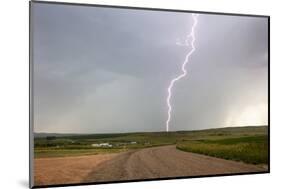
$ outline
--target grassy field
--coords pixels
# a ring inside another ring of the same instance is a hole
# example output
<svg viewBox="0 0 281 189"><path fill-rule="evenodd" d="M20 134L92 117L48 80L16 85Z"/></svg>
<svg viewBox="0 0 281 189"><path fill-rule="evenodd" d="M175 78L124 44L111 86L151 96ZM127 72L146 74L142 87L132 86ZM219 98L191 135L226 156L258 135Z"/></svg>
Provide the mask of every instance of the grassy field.
<svg viewBox="0 0 281 189"><path fill-rule="evenodd" d="M268 164L268 138L265 134L260 136L252 136L235 138L231 138L212 140L201 140L184 142L177 145L177 148L184 151L192 152L221 158L234 160L254 164Z"/></svg>
<svg viewBox="0 0 281 189"><path fill-rule="evenodd" d="M112 153L125 151L135 149L166 145L176 145L178 149L191 152L199 153L222 158L246 162L256 164L264 164L268 162L267 154L268 150L267 126L257 126L255 127L234 127L213 129L194 131L180 131L165 133L167 132L151 132L133 133L111 134L72 135L58 135L39 137L35 137L35 142L34 146L35 152L35 158L71 156L85 155L107 153ZM98 146L103 143L105 144L102 146Z"/></svg>
<svg viewBox="0 0 281 189"><path fill-rule="evenodd" d="M108 153L116 153L124 151L127 151L123 149L84 149L64 149L46 148L38 148L36 149L35 150L35 158L54 157L64 157L75 156L92 155Z"/></svg>

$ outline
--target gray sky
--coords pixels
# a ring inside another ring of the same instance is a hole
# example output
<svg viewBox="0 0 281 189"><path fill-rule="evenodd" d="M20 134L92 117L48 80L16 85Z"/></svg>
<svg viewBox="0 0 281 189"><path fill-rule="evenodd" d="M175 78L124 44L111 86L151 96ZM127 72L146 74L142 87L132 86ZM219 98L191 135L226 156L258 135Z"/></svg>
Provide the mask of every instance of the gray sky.
<svg viewBox="0 0 281 189"><path fill-rule="evenodd" d="M167 107L166 102L167 88L171 79L181 73L179 69L191 47L179 46L176 42L183 41L191 29L192 21L191 13L182 13L136 10L42 4L33 3L34 93L34 132L88 133L151 131L164 131L167 117ZM176 83L173 89L172 104L173 108L170 125L170 130L191 130L215 127L255 125L262 125L267 123L267 107L268 47L267 18L213 15L200 14L197 27L195 32L196 38L195 44L196 50L192 55L187 66L188 76Z"/></svg>

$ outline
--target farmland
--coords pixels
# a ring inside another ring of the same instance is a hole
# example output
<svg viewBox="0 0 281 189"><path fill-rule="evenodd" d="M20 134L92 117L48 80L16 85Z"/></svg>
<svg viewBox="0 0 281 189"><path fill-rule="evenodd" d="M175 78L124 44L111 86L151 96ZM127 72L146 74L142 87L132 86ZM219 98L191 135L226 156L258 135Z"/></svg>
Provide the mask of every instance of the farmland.
<svg viewBox="0 0 281 189"><path fill-rule="evenodd" d="M34 150L35 154L35 158L74 156L115 153L145 148L168 145L176 145L177 149L184 151L193 152L206 155L250 163L255 164L266 164L268 161L268 145L267 126L254 126L252 127L235 127L212 129L193 131L158 132L143 132L135 133L107 134L67 135L49 135L38 137L35 136L35 145Z"/></svg>

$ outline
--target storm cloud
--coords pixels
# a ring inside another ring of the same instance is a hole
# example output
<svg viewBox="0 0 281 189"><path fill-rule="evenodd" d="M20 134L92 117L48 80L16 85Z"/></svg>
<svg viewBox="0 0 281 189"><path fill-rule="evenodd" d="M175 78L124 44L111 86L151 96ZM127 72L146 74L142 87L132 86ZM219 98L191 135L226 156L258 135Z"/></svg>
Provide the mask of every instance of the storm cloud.
<svg viewBox="0 0 281 189"><path fill-rule="evenodd" d="M33 60L34 96L34 130L38 132L89 133L151 131L164 131L167 117L167 107L166 103L167 87L171 79L180 73L180 67L184 60L186 54L191 48L177 45L177 41L184 41L191 28L192 18L190 13L171 12L93 7L67 5L32 3ZM230 126L260 125L267 124L268 80L268 22L266 17L254 17L201 14L197 17L199 21L195 32L196 38L195 44L196 49L187 66L188 73L187 77L176 83L173 91L172 102L173 107L170 130L189 130Z"/></svg>

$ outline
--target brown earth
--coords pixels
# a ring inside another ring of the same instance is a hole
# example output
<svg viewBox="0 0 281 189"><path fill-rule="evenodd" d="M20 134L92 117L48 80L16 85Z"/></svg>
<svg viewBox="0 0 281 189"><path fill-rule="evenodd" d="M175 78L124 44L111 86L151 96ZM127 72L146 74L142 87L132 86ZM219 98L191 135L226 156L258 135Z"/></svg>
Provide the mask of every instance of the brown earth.
<svg viewBox="0 0 281 189"><path fill-rule="evenodd" d="M48 158L41 158L35 159L34 167L35 183L36 186L44 185L65 184L78 183L82 182L85 177L92 171L96 169L94 168L101 163L114 158L118 154L103 154L101 155L92 155L86 156L70 157Z"/></svg>
<svg viewBox="0 0 281 189"><path fill-rule="evenodd" d="M96 155L77 157L53 158L35 159L35 185L41 185L60 184L86 182L98 182L122 180L149 179L165 177L198 176L219 174L242 173L250 173L267 171L267 166L264 167L211 157L203 155L177 150L175 146L164 146L160 147L156 147L124 152L117 154Z"/></svg>

